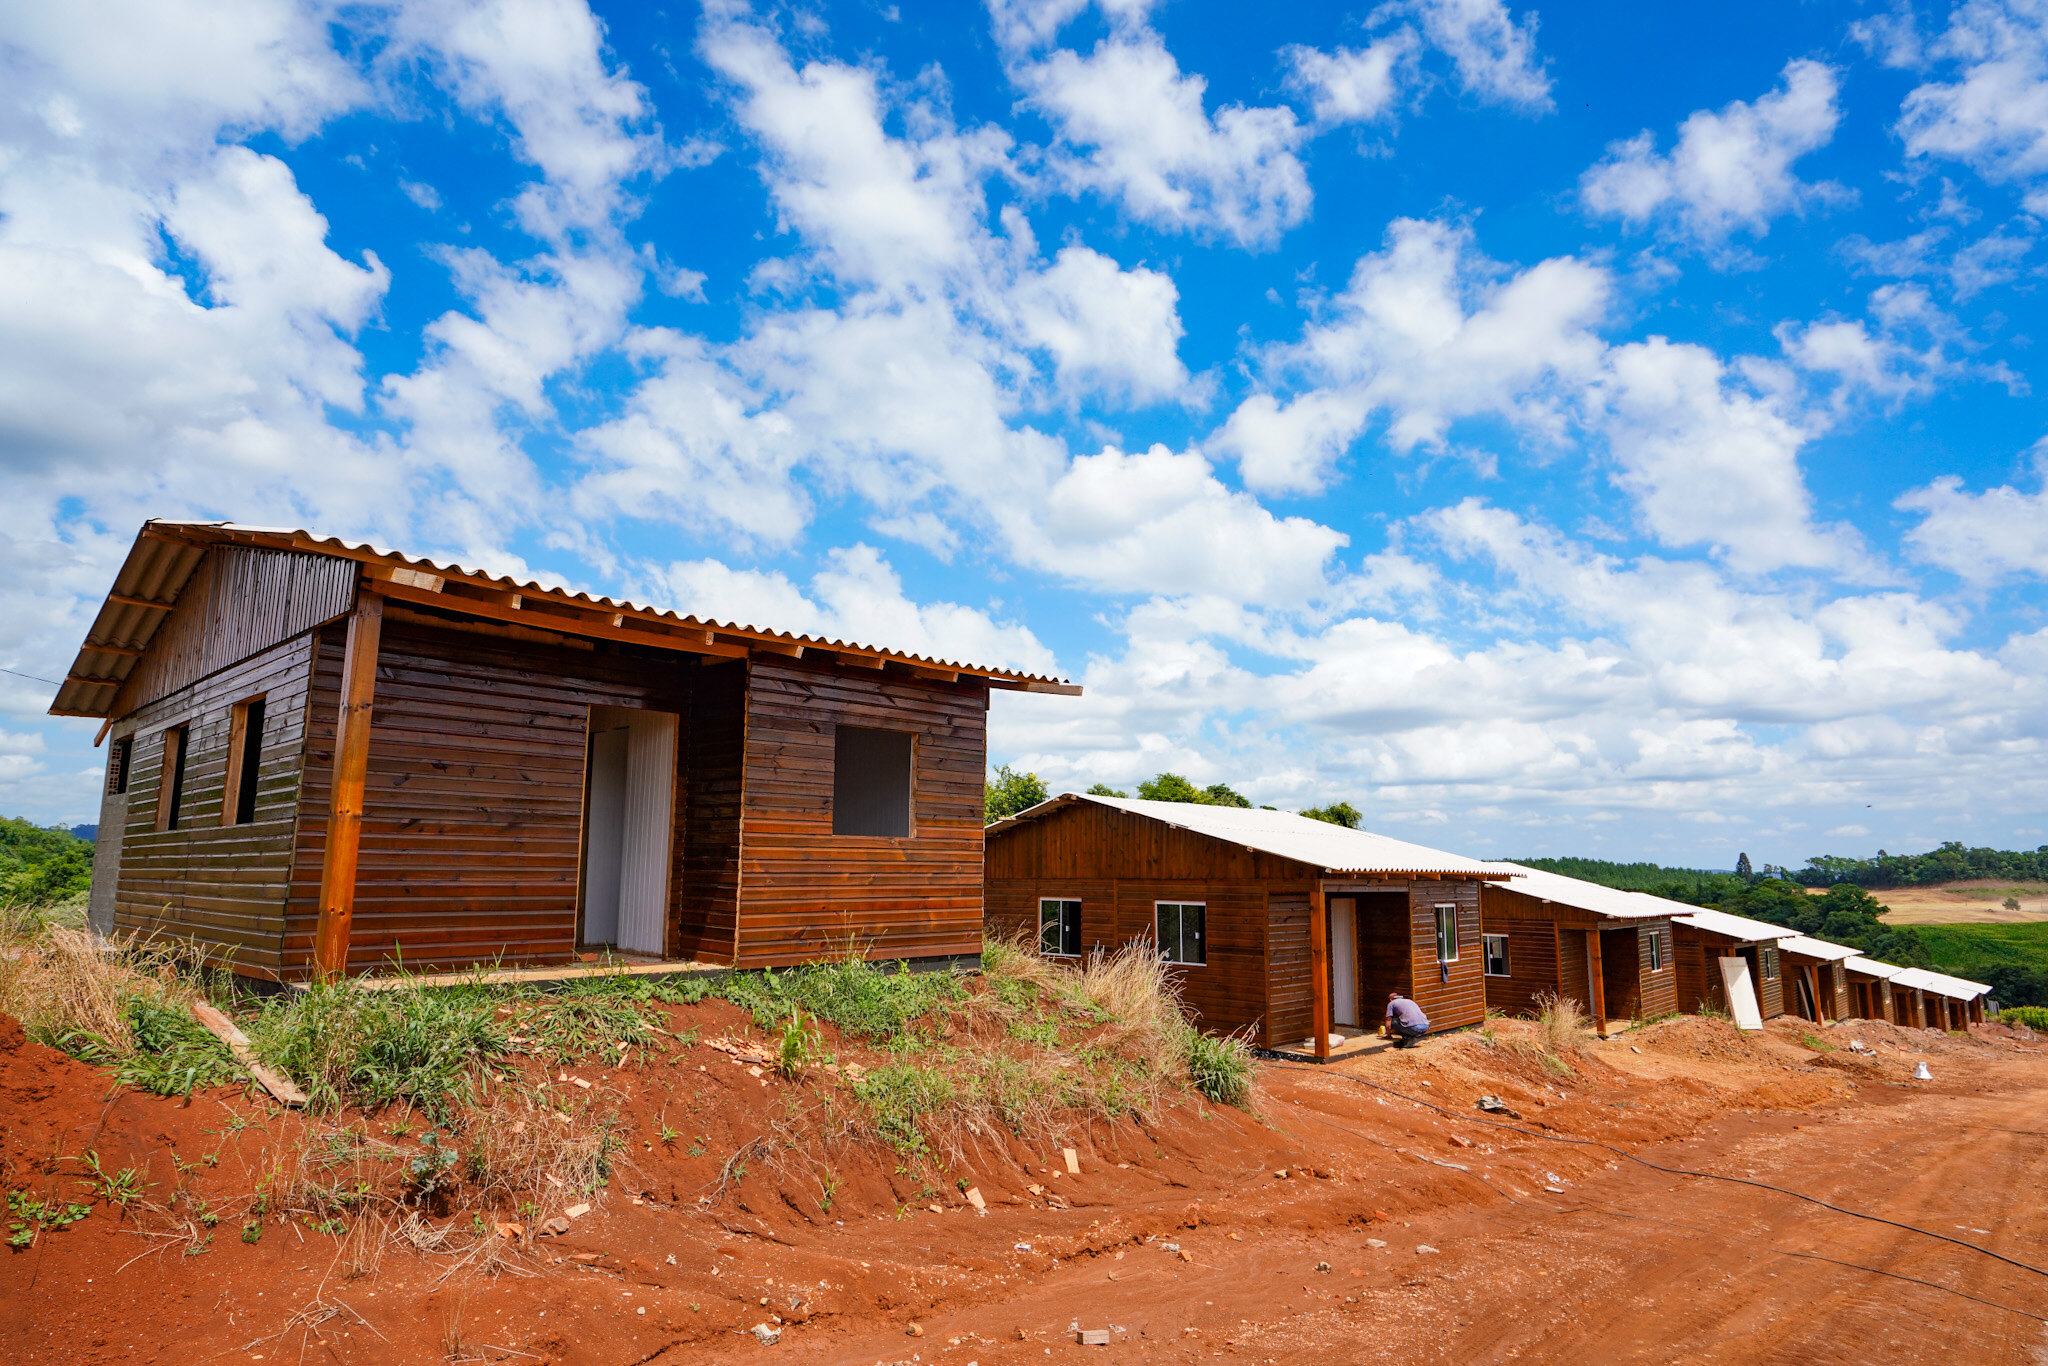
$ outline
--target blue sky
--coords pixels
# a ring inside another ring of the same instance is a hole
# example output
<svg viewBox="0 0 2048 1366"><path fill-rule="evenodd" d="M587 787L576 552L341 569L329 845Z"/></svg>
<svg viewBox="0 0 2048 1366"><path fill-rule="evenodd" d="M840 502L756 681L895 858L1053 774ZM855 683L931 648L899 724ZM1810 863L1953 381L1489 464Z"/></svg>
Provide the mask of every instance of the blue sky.
<svg viewBox="0 0 2048 1366"><path fill-rule="evenodd" d="M0 441L9 516L0 530L0 812L91 820L100 769L90 723L42 716L61 674L138 523L152 515L296 525L712 615L1065 674L1088 684L1083 700L997 695L990 748L1062 789L1174 769L1284 807L1349 798L1378 830L1478 854L1584 853L1711 865L1968 842L2042 844L2048 649L2041 217L2048 216L2048 7L2036 0L1935 5L1505 6L1494 0L1402 0L1375 7L998 0L990 6L618 6L559 0L326 5L240 1L14 7L0 18Z"/></svg>

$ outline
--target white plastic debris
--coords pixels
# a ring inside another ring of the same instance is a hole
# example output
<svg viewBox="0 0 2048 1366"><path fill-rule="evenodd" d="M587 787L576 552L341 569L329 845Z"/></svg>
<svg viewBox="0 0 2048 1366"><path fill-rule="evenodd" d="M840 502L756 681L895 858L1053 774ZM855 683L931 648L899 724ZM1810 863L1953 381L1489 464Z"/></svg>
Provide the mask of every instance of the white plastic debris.
<svg viewBox="0 0 2048 1366"><path fill-rule="evenodd" d="M772 1346L779 1342L781 1330L766 1323L762 1323L754 1326L751 1330L752 1335L764 1346Z"/></svg>
<svg viewBox="0 0 2048 1366"><path fill-rule="evenodd" d="M1925 1061L1917 1062L1913 1079L1920 1080L1933 1080L1932 1076Z"/></svg>

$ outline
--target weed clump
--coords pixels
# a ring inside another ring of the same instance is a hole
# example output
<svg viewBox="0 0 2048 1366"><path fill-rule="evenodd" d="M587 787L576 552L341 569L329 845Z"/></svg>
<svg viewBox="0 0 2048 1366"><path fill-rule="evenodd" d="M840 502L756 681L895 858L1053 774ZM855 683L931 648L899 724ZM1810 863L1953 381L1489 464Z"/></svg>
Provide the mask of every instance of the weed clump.
<svg viewBox="0 0 2048 1366"><path fill-rule="evenodd" d="M269 1000L247 1030L258 1053L299 1080L316 1108L335 1109L350 1101L370 1108L405 1100L440 1121L471 1096L475 1075L496 1065L512 1048L509 1029L499 1010L500 999L481 987L429 988L405 985L375 990L358 981L344 980Z"/></svg>
<svg viewBox="0 0 2048 1366"><path fill-rule="evenodd" d="M2048 1006L2009 1006L2001 1009L1997 1018L2000 1023L2024 1026L2037 1032L2048 1032Z"/></svg>

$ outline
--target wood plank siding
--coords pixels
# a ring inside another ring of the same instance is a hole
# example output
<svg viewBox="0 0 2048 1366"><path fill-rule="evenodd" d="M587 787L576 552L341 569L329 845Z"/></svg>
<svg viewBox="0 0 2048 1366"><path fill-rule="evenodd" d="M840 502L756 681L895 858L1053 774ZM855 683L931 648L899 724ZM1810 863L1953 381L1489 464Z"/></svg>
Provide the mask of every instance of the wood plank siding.
<svg viewBox="0 0 2048 1366"><path fill-rule="evenodd" d="M589 706L595 705L685 711L695 663L629 646L578 649L491 637L412 622L391 621L385 627L379 658L349 971L384 969L398 961L424 967L559 961L574 954ZM307 743L305 795L283 949L286 972L297 977L308 973L325 839L343 645L339 626L320 631ZM677 810L687 808L686 766L679 760Z"/></svg>
<svg viewBox="0 0 2048 1366"><path fill-rule="evenodd" d="M747 666L743 661L711 664L694 672L680 743L683 776L676 795L681 832L675 846L675 890L672 896L669 953L678 958L730 963L735 952L744 792Z"/></svg>
<svg viewBox="0 0 2048 1366"><path fill-rule="evenodd" d="M207 550L117 695L110 712L122 717L349 611L354 599L357 569L353 562L320 555L218 546Z"/></svg>
<svg viewBox="0 0 2048 1366"><path fill-rule="evenodd" d="M802 661L756 659L749 663L744 760L745 813L742 832L737 963L752 967L809 961L852 939L880 958L979 954L983 935L983 838L988 684L970 676L948 683L868 670L812 666ZM844 725L913 735L912 825L908 837L833 834L835 729Z"/></svg>
<svg viewBox="0 0 2048 1366"><path fill-rule="evenodd" d="M1308 1038L1314 1029L1311 984L1310 898L1306 890L1267 893L1267 1007L1263 1034L1277 1041Z"/></svg>
<svg viewBox="0 0 2048 1366"><path fill-rule="evenodd" d="M134 738L119 857L114 867L96 869L96 877L113 879L113 928L116 932L184 940L205 956L251 976L277 977L301 781L313 644L308 635L280 643L149 702L123 721ZM257 694L265 700L252 822L222 825L234 707ZM185 727L186 771L175 829L157 828L167 732Z"/></svg>
<svg viewBox="0 0 2048 1366"><path fill-rule="evenodd" d="M1427 1015L1433 1032L1480 1023L1485 1017L1485 987L1478 882L1418 881L1407 884L1410 918L1411 996ZM1438 963L1435 906L1454 905L1458 953L1454 962ZM1381 990L1373 1013L1365 1018L1375 1021L1385 1014L1385 992Z"/></svg>

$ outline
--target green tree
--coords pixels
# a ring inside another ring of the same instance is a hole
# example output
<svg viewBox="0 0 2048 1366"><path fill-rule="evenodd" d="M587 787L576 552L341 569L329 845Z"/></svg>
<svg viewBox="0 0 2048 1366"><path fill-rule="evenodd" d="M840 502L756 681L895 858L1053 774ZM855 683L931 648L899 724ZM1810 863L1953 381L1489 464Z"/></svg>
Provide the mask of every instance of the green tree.
<svg viewBox="0 0 2048 1366"><path fill-rule="evenodd" d="M1751 860L1745 851L1739 854L1735 870L1738 876L1748 879L1755 876Z"/></svg>
<svg viewBox="0 0 2048 1366"><path fill-rule="evenodd" d="M1006 764L998 767L991 781L985 782L985 821L990 824L1009 817L1047 800L1049 793L1043 781L1033 772L1018 773Z"/></svg>
<svg viewBox="0 0 2048 1366"><path fill-rule="evenodd" d="M1140 782L1135 790L1140 799L1158 801L1192 803L1203 803L1203 792L1181 775L1163 771L1153 779Z"/></svg>
<svg viewBox="0 0 2048 1366"><path fill-rule="evenodd" d="M1215 783L1204 789L1199 799L1203 804L1250 809L1252 805L1245 797L1223 783Z"/></svg>
<svg viewBox="0 0 2048 1366"><path fill-rule="evenodd" d="M1090 786L1087 790L1088 795L1101 796L1117 798L1127 798L1129 794L1099 782Z"/></svg>
<svg viewBox="0 0 2048 1366"><path fill-rule="evenodd" d="M1362 818L1360 812L1348 802L1340 801L1321 807L1314 807L1303 810L1300 814L1305 817L1357 830Z"/></svg>

